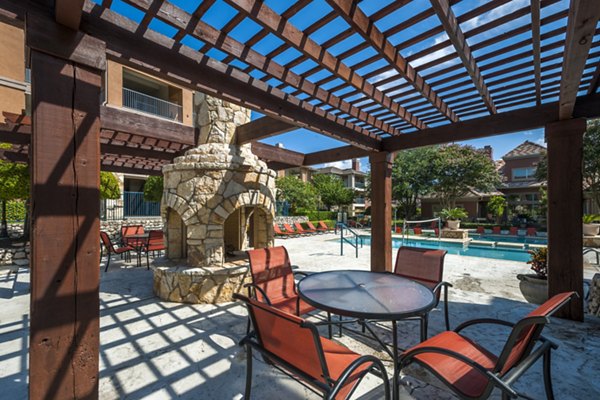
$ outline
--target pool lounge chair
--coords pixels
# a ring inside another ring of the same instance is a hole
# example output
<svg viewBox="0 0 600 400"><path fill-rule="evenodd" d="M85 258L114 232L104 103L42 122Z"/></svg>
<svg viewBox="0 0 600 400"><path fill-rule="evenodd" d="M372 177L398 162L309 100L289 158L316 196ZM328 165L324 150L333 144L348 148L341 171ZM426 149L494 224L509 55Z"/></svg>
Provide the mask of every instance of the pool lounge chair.
<svg viewBox="0 0 600 400"><path fill-rule="evenodd" d="M318 223L320 228L327 229L325 230L330 231L334 230L334 228L331 228L324 223L326 222L320 221Z"/></svg>
<svg viewBox="0 0 600 400"><path fill-rule="evenodd" d="M423 231L422 233L422 228L418 227L414 227L416 228L413 228L413 234L416 235L422 235Z"/></svg>
<svg viewBox="0 0 600 400"><path fill-rule="evenodd" d="M373 372L382 379L386 399L390 398L389 382L385 368L380 360L371 355L360 355L337 343L320 336L315 325L299 317L285 313L278 309L235 293L233 297L246 303L255 331L243 338L240 344L246 347L246 355L247 367L244 399L251 399L252 379L253 350L260 352L265 360L325 399L349 399L358 385L367 374ZM283 391L279 393L281 398L291 397Z"/></svg>
<svg viewBox="0 0 600 400"><path fill-rule="evenodd" d="M551 378L551 351L559 346L540 335L542 330L549 321L549 317L571 300L575 292L557 294L515 324L505 321L488 318L469 321L460 325L453 331L445 331L405 351L400 358L399 371L413 362L428 370L447 386L461 399L487 399L495 388L501 389L503 399L523 397L530 398L518 393L511 387L512 383L525 373L539 358L543 358L543 377L547 399L554 399ZM481 324L495 324L512 328L500 354L497 356L461 333L465 328Z"/></svg>
<svg viewBox="0 0 600 400"><path fill-rule="evenodd" d="M510 227L509 230L509 234L511 235L518 236L518 228L516 227Z"/></svg>
<svg viewBox="0 0 600 400"><path fill-rule="evenodd" d="M309 221L307 221L307 225L310 229L310 230L314 231L319 234L327 232L329 230L328 228L316 227Z"/></svg>
<svg viewBox="0 0 600 400"><path fill-rule="evenodd" d="M302 223L297 222L293 224L297 232L301 234L307 235L311 234L310 235L317 233L316 230L304 229L301 224Z"/></svg>
<svg viewBox="0 0 600 400"><path fill-rule="evenodd" d="M495 226L493 227L492 228L492 233L495 234L501 234L501 227L499 226Z"/></svg>
<svg viewBox="0 0 600 400"><path fill-rule="evenodd" d="M300 237L301 233L295 230L288 224L283 224L283 229L284 227L285 232L287 232L291 234L294 234Z"/></svg>
<svg viewBox="0 0 600 400"><path fill-rule="evenodd" d="M478 226L476 232L478 234L485 234L485 228L482 226Z"/></svg>
<svg viewBox="0 0 600 400"><path fill-rule="evenodd" d="M528 227L526 233L527 236L537 236L537 231L535 227Z"/></svg>
<svg viewBox="0 0 600 400"><path fill-rule="evenodd" d="M286 238L298 236L295 232L293 233L282 231L279 225L277 224L273 224L274 232L277 237Z"/></svg>

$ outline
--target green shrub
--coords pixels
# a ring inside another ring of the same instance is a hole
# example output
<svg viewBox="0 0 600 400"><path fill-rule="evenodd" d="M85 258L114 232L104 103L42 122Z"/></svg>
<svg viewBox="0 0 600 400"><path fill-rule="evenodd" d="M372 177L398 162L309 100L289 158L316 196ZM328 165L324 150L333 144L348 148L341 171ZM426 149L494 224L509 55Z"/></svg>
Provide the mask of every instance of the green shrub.
<svg viewBox="0 0 600 400"><path fill-rule="evenodd" d="M7 201L6 208L6 220L9 222L21 222L25 220L26 210L25 205L25 201L21 200L13 200Z"/></svg>
<svg viewBox="0 0 600 400"><path fill-rule="evenodd" d="M294 214L296 216L306 216L311 221L315 220L336 219L337 217L337 212L325 211L308 210L303 208L298 208Z"/></svg>

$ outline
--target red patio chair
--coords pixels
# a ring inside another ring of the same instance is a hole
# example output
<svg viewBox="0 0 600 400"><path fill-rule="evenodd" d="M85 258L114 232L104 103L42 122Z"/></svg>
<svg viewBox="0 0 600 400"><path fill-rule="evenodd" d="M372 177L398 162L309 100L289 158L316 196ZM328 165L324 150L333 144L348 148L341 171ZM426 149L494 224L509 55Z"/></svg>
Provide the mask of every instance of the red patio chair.
<svg viewBox="0 0 600 400"><path fill-rule="evenodd" d="M164 240L164 235L163 231L157 230L152 230L147 233L149 234L147 252L159 252L159 255L163 251L167 249Z"/></svg>
<svg viewBox="0 0 600 400"><path fill-rule="evenodd" d="M314 230L304 229L301 224L302 223L297 222L295 223L294 224L294 228L295 226L297 232L301 234L305 234L306 235L311 234L315 234L316 232L316 230Z"/></svg>
<svg viewBox="0 0 600 400"><path fill-rule="evenodd" d="M478 234L485 234L485 228L482 226L478 226L476 232Z"/></svg>
<svg viewBox="0 0 600 400"><path fill-rule="evenodd" d="M297 236L297 234L295 232L293 233L282 231L278 224L273 224L275 235L280 237L287 238L293 236Z"/></svg>
<svg viewBox="0 0 600 400"><path fill-rule="evenodd" d="M450 283L443 281L444 260L447 250L436 250L414 247L403 246L398 249L394 273L400 276L420 282L432 290L436 297L436 308L439 303L442 286L444 290L444 314L446 329L449 330L448 296L448 287L453 287ZM416 317L421 320L422 325L421 340L425 340L427 336L428 314Z"/></svg>
<svg viewBox="0 0 600 400"><path fill-rule="evenodd" d="M144 234L144 225L128 225L126 226L121 226L121 237L123 241L127 236L134 235Z"/></svg>
<svg viewBox="0 0 600 400"><path fill-rule="evenodd" d="M547 399L553 399L551 376L551 350L558 348L556 344L541 336L542 331L552 314L569 302L576 292L567 292L554 296L515 324L497 319L481 319L465 322L452 331L443 332L405 351L400 358L399 370L411 363L416 362L431 372L451 389L460 399L487 399L495 387L502 391L502 398L516 398L523 395L516 392L510 385L541 357L543 357L544 382ZM465 328L482 323L503 325L513 328L499 356L497 356L472 340L460 333Z"/></svg>
<svg viewBox="0 0 600 400"><path fill-rule="evenodd" d="M400 234L402 233L402 227L396 227L395 233Z"/></svg>
<svg viewBox="0 0 600 400"><path fill-rule="evenodd" d="M518 228L516 227L510 227L509 230L509 234L511 235L518 236Z"/></svg>
<svg viewBox="0 0 600 400"><path fill-rule="evenodd" d="M130 252L135 249L129 246L115 247L111 240L109 236L106 232L101 231L100 236L103 246L107 252L107 262L105 268L105 272L107 272L111 259L111 254L116 254L130 256ZM102 259L102 247L101 252L100 259Z"/></svg>
<svg viewBox="0 0 600 400"><path fill-rule="evenodd" d="M527 236L537 236L537 231L535 227L528 227L526 233Z"/></svg>
<svg viewBox="0 0 600 400"><path fill-rule="evenodd" d="M501 234L501 227L499 226L494 226L492 229L492 233L495 234Z"/></svg>
<svg viewBox="0 0 600 400"><path fill-rule="evenodd" d="M307 225L309 228L317 233L323 233L328 231L329 230L328 228L316 227L313 225L311 221L307 221Z"/></svg>
<svg viewBox="0 0 600 400"><path fill-rule="evenodd" d="M327 229L325 230L330 231L334 230L334 228L331 228L324 223L326 222L320 221L318 223L320 228Z"/></svg>
<svg viewBox="0 0 600 400"><path fill-rule="evenodd" d="M278 309L235 293L234 297L245 302L256 333L248 335L239 343L246 347L247 373L244 399L250 399L252 383L252 349L259 351L267 361L273 364L326 399L346 399L350 397L365 375L374 371L382 378L386 400L390 395L387 374L383 365L376 357L369 355L362 356L341 345L320 336L315 325L291 314L287 314Z"/></svg>
<svg viewBox="0 0 600 400"><path fill-rule="evenodd" d="M416 228L413 228L413 231L414 235L422 235L422 228L418 227L414 227Z"/></svg>
<svg viewBox="0 0 600 400"><path fill-rule="evenodd" d="M438 222L436 221L432 221L430 225L431 230L432 229L434 229L438 228Z"/></svg>

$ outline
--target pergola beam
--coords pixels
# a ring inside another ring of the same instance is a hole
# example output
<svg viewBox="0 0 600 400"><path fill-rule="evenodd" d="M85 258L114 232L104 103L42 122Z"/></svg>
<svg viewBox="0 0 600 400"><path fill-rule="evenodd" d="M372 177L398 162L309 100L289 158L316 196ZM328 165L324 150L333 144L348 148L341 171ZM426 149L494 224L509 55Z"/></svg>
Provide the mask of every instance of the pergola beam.
<svg viewBox="0 0 600 400"><path fill-rule="evenodd" d="M540 0L531 0L531 30L532 34L533 56L534 69L535 79L536 105L541 105L541 33Z"/></svg>
<svg viewBox="0 0 600 400"><path fill-rule="evenodd" d="M356 1L348 0L326 0L329 4L337 13L343 17L353 30L357 32L365 39L367 43L377 51L380 56L384 58L395 71L408 82L426 99L439 111L451 121L458 122L458 117L406 60L377 27L374 22L361 10Z"/></svg>
<svg viewBox="0 0 600 400"><path fill-rule="evenodd" d="M562 69L559 100L560 104L558 117L562 120L573 118L573 113L581 79L592 43L597 23L600 17L600 8L597 0L571 0L570 4Z"/></svg>
<svg viewBox="0 0 600 400"><path fill-rule="evenodd" d="M304 165L308 166L318 164L340 161L368 156L370 152L350 146L341 147L310 153L306 154L304 160Z"/></svg>
<svg viewBox="0 0 600 400"><path fill-rule="evenodd" d="M73 30L78 30L80 24L85 0L55 0L55 16L56 22L65 26Z"/></svg>
<svg viewBox="0 0 600 400"><path fill-rule="evenodd" d="M448 1L449 0L431 0L431 3L440 20L445 31L457 52L458 55L472 80L484 103L491 114L497 114L496 108L473 55L464 35L457 19Z"/></svg>
<svg viewBox="0 0 600 400"><path fill-rule="evenodd" d="M266 117L259 118L242 125L237 126L235 134L236 138L236 143L240 145L261 139L285 133L297 129L297 126L268 116Z"/></svg>
<svg viewBox="0 0 600 400"><path fill-rule="evenodd" d="M274 146L258 142L253 142L251 146L252 152L261 159L271 162L286 164L290 166L303 166L304 162L305 154Z"/></svg>

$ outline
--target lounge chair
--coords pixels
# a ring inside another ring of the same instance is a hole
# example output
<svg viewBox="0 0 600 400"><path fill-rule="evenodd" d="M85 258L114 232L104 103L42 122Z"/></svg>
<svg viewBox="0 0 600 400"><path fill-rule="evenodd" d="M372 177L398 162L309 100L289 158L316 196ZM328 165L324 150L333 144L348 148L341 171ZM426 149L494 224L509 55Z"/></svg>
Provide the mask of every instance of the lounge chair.
<svg viewBox="0 0 600 400"><path fill-rule="evenodd" d="M535 227L528 227L526 231L526 235L529 236L537 236L537 231Z"/></svg>
<svg viewBox="0 0 600 400"><path fill-rule="evenodd" d="M309 228L317 233L324 233L328 231L329 230L328 228L316 227L309 221L307 221L307 225Z"/></svg>
<svg viewBox="0 0 600 400"><path fill-rule="evenodd" d="M422 228L418 227L414 227L416 228L413 228L413 234L416 235L422 235Z"/></svg>
<svg viewBox="0 0 600 400"><path fill-rule="evenodd" d="M398 249L394 272L397 275L417 281L423 284L432 290L436 297L436 308L439 302L442 288L444 289L444 314L446 329L449 330L448 300L448 287L453 286L443 280L444 259L447 252L446 250L436 250L414 247L409 247L403 246ZM422 340L426 340L428 315L417 316L423 323Z"/></svg>
<svg viewBox="0 0 600 400"><path fill-rule="evenodd" d="M518 236L518 228L516 227L510 227L509 230L509 234L514 236Z"/></svg>
<svg viewBox="0 0 600 400"><path fill-rule="evenodd" d="M293 233L282 231L278 224L273 224L274 231L276 236L285 238L297 236L297 235L295 232Z"/></svg>
<svg viewBox="0 0 600 400"><path fill-rule="evenodd" d="M515 324L505 321L487 318L465 322L452 331L445 331L405 351L401 356L399 366L400 370L412 363L417 363L431 372L454 392L460 399L487 399L495 388L499 388L503 399L525 397L518 393L511 387L512 383L527 371L538 359L543 357L543 374L547 399L553 399L551 376L551 351L559 346L540 335L550 316L566 304L577 293L569 292L554 296ZM483 323L501 325L513 328L499 356L497 356L461 333L464 328Z"/></svg>
<svg viewBox="0 0 600 400"><path fill-rule="evenodd" d="M492 228L492 233L495 234L501 234L501 227L499 226L495 226L493 227Z"/></svg>
<svg viewBox="0 0 600 400"><path fill-rule="evenodd" d="M300 235L300 232L295 231L289 224L283 224L283 228L285 229L285 232L287 232L291 234L294 234L298 236Z"/></svg>
<svg viewBox="0 0 600 400"><path fill-rule="evenodd" d="M397 234L401 234L402 232L402 227L396 227L395 232Z"/></svg>
<svg viewBox="0 0 600 400"><path fill-rule="evenodd" d="M261 353L267 362L282 370L294 379L320 394L325 399L348 399L366 374L374 371L382 379L386 399L390 398L389 383L386 370L380 360L370 355L361 355L353 352L344 346L320 336L315 325L296 316L285 313L276 308L235 293L235 298L246 303L255 332L246 336L240 343L246 347L247 372L244 399L250 399L252 383L253 348ZM280 398L288 397L281 392Z"/></svg>
<svg viewBox="0 0 600 400"><path fill-rule="evenodd" d="M478 226L476 232L478 234L483 234L481 235L485 234L485 228L482 226Z"/></svg>
<svg viewBox="0 0 600 400"><path fill-rule="evenodd" d="M333 228L331 228L324 223L326 222L320 221L317 223L319 224L319 228L322 228L328 231L331 231L335 229Z"/></svg>
<svg viewBox="0 0 600 400"><path fill-rule="evenodd" d="M311 235L316 233L316 230L304 229L301 224L302 223L297 222L293 224L297 232L304 235Z"/></svg>
<svg viewBox="0 0 600 400"><path fill-rule="evenodd" d="M100 236L103 246L107 252L107 262L105 268L105 273L108 270L111 259L111 254L126 255L130 260L130 252L134 250L132 247L127 245L119 247L115 247L111 240L109 236L106 232L101 231ZM102 248L101 250L100 258L102 259Z"/></svg>

